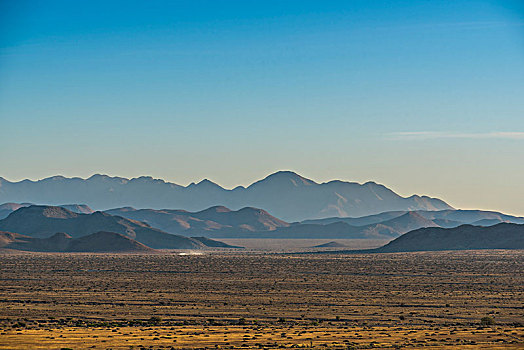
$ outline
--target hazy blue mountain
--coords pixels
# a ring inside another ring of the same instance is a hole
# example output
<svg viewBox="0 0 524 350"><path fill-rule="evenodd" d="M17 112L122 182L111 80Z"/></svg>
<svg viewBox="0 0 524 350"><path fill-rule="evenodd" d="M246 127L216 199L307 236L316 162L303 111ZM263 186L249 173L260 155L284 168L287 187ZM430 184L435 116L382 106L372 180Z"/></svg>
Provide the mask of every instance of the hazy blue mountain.
<svg viewBox="0 0 524 350"><path fill-rule="evenodd" d="M81 214L72 212L62 207L46 206L33 206L23 207L10 214L7 218L0 220L0 231L12 232L37 238L45 238L57 232L64 232L76 239L100 231L118 233L133 239L152 248L164 249L199 249L205 246L201 241L187 237L171 234L150 226L144 223L100 212L95 212L91 214Z"/></svg>
<svg viewBox="0 0 524 350"><path fill-rule="evenodd" d="M426 219L414 212L409 212L398 217L379 223L360 226L353 226L343 221L337 221L323 224L307 223L294 223L287 226L282 226L270 231L255 231L257 232L219 230L207 233L208 236L216 238L260 238L317 239L321 238L332 239L388 239L395 238L411 230L426 227L439 227L433 221Z"/></svg>
<svg viewBox="0 0 524 350"><path fill-rule="evenodd" d="M496 218L521 222L521 218L509 216L501 213L476 211L441 211L437 212L425 211L397 211L357 218L331 218L315 220L308 220L298 223L288 223L273 216L263 210L254 208L244 208L235 212L223 206L209 208L199 212L191 212L180 210L164 210L121 208L109 210L107 213L145 222L154 227L159 228L167 232L188 236L204 235L216 238L326 238L330 239L355 238L384 239L395 238L405 233L419 228L432 227L442 227L447 228L459 226L479 217ZM472 223L484 226L499 223L496 219L486 219ZM450 220L449 217L464 220L464 222ZM428 217L437 217L433 221Z"/></svg>
<svg viewBox="0 0 524 350"><path fill-rule="evenodd" d="M389 211L381 213L372 215L368 215L360 217L331 217L319 219L310 219L302 221L302 223L327 224L341 221L349 224L355 226L363 226L367 225L380 223L384 221L396 218L408 213L408 211Z"/></svg>
<svg viewBox="0 0 524 350"><path fill-rule="evenodd" d="M233 211L223 206L216 206L197 212L190 212L182 210L172 210L164 209L160 210L146 209L136 209L128 207L108 210L106 213L144 222L152 226L173 234L179 234L187 236L202 235L206 235L210 232L216 231L223 232L246 232L269 231L273 230L279 227L288 227L290 224L272 216L264 210L249 207L243 208L237 211Z"/></svg>
<svg viewBox="0 0 524 350"><path fill-rule="evenodd" d="M478 226L491 226L504 222L508 223L508 221L502 221L498 219L481 219L483 220L479 220L472 223L471 225Z"/></svg>
<svg viewBox="0 0 524 350"><path fill-rule="evenodd" d="M455 227L465 224L482 225L486 226L504 222L522 224L524 224L524 218L491 211L475 210L442 210L434 211L418 210L412 212L428 220L430 220L439 226L448 228ZM337 222L344 222L354 226L363 226L375 223L382 223L386 221L406 215L409 211L391 211L374 215L359 217L349 217L343 218L339 217L335 217L302 221L302 223L308 223L321 224Z"/></svg>
<svg viewBox="0 0 524 350"><path fill-rule="evenodd" d="M0 177L0 202L26 202L59 205L66 203L84 203L90 207L99 210L129 206L137 208L151 208L155 209L170 208L198 211L214 206L224 206L236 210L246 207L256 207L267 211L279 218L289 222L317 218L372 215L388 211L434 210L453 209L442 200L423 196L402 197L382 185L371 182L360 184L352 182L332 181L325 183L317 183L293 172L282 171L270 175L246 187L239 186L232 190L227 190L208 180L204 180L186 187L149 177L142 177L131 179L101 175L94 175L87 179L56 176L37 181L24 180L19 182L10 182Z"/></svg>
<svg viewBox="0 0 524 350"><path fill-rule="evenodd" d="M26 207L35 204L29 203L5 203L0 205L0 220L5 218L11 213L22 207ZM77 213L90 214L94 212L90 207L84 204L68 204L64 205L57 205L67 209L73 212Z"/></svg>
<svg viewBox="0 0 524 350"><path fill-rule="evenodd" d="M467 224L473 224L482 220L491 220L492 224L497 222L501 223L506 222L511 223L524 224L524 217L518 217L492 211L474 210L441 210L439 211L417 211L417 213L426 218L432 220L438 219L439 220L446 220L459 222Z"/></svg>
<svg viewBox="0 0 524 350"><path fill-rule="evenodd" d="M395 218L378 223L362 226L366 238L397 237L405 233L416 229L428 227L440 227L436 223L431 220L427 219L415 212L407 212L407 213Z"/></svg>
<svg viewBox="0 0 524 350"><path fill-rule="evenodd" d="M178 210L163 210L124 208L113 209L106 212L112 215L118 215L129 219L141 221L167 232L182 235L189 237L200 235L217 238L371 238L375 239L394 238L404 233L417 228L438 226L432 221L424 218L414 212L410 212L377 224L371 224L357 227L340 220L332 222L316 224L300 223L288 223L273 216L263 210L255 208L243 208L237 211L233 211L223 206L209 208L203 211L193 212Z"/></svg>
<svg viewBox="0 0 524 350"><path fill-rule="evenodd" d="M25 204L27 203L22 204L16 203L5 203L0 205L0 220L8 216L8 215L22 207L28 206L31 204Z"/></svg>
<svg viewBox="0 0 524 350"><path fill-rule="evenodd" d="M158 210L150 209L136 209L129 207L106 210L108 214L145 223L154 228L170 233L187 237L202 236L217 238L323 238L330 239L353 238L384 239L395 238L405 233L419 228L430 227L452 228L468 223L479 226L488 226L503 222L524 223L524 219L495 212L475 210L411 211L394 211L356 218L341 218L337 217L289 223L274 217L265 210L249 207L233 210L223 206L215 206L201 211L193 212L182 210L162 209ZM3 207L8 212L23 206L15 203L6 203ZM83 205L68 205L73 209L87 211L91 209Z"/></svg>

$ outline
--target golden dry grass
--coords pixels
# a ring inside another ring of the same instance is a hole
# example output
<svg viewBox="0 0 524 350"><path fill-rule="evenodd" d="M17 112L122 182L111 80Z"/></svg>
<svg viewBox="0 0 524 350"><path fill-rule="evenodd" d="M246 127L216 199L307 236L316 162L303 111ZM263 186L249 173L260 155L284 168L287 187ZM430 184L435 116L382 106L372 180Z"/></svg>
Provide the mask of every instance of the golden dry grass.
<svg viewBox="0 0 524 350"><path fill-rule="evenodd" d="M126 327L90 328L68 327L56 329L31 329L19 331L11 330L2 335L1 349L38 349L61 348L127 349L144 347L165 348L232 348L236 349L269 348L313 348L317 349L380 348L387 349L404 348L455 349L459 347L463 349L522 349L521 339L524 335L524 328L510 329L499 327L477 329L477 327L397 327L350 327L342 328L334 326L324 327L300 326L211 326L207 327L197 326L184 326L172 327L158 326L156 327Z"/></svg>

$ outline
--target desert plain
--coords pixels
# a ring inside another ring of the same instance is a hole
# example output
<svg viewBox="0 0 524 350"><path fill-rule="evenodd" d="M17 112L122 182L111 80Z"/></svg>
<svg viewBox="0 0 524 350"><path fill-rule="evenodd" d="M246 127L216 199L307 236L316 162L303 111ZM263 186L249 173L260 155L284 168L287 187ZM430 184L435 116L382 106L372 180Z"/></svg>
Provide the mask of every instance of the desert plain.
<svg viewBox="0 0 524 350"><path fill-rule="evenodd" d="M524 348L524 250L481 250L411 253L338 255L334 254L270 254L266 253L212 252L196 255L182 255L172 252L161 254L115 254L21 253L0 255L0 349L266 349L289 348L328 349L520 349Z"/></svg>

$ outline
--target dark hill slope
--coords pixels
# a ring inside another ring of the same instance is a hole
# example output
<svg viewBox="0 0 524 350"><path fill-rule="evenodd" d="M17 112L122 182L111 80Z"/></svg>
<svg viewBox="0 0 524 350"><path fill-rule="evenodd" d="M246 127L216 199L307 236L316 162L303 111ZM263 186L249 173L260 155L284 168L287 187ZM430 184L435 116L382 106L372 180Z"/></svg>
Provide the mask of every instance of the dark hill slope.
<svg viewBox="0 0 524 350"><path fill-rule="evenodd" d="M380 248L376 249L377 252L399 252L422 251L459 250L486 249L524 249L524 225L502 223L492 226L486 227L467 225L447 229L443 228L425 228L412 231L401 236Z"/></svg>
<svg viewBox="0 0 524 350"><path fill-rule="evenodd" d="M57 233L47 238L38 238L17 234L5 232L0 232L0 248L38 252L134 252L138 252L142 253L156 251L130 238L120 234L112 232L98 232L85 236L76 239L64 233Z"/></svg>
<svg viewBox="0 0 524 350"><path fill-rule="evenodd" d="M199 241L208 247L219 248L242 248L244 247L230 245L223 242L210 239L206 237L190 237L193 239Z"/></svg>
<svg viewBox="0 0 524 350"><path fill-rule="evenodd" d="M463 225L455 228L423 228L409 232L397 238L380 248L363 250L342 250L330 253L345 254L409 252L425 251L464 250L493 249L524 249L524 225L507 223L501 223L496 225L487 227L467 225Z"/></svg>
<svg viewBox="0 0 524 350"><path fill-rule="evenodd" d="M524 249L524 225L518 224L513 224L503 223L488 227L465 225L453 228L443 228L437 227L423 228L409 232L393 240L380 248L372 249L326 251L319 251L315 254L364 254L387 253L417 252L428 251L459 250L496 249Z"/></svg>
<svg viewBox="0 0 524 350"><path fill-rule="evenodd" d="M341 243L335 241L331 241L326 243L317 245L310 248L340 248L347 247L347 246Z"/></svg>
<svg viewBox="0 0 524 350"><path fill-rule="evenodd" d="M155 250L139 242L121 234L112 232L105 232L101 231L92 234L74 239L72 239L68 247L68 251L73 252L151 252Z"/></svg>

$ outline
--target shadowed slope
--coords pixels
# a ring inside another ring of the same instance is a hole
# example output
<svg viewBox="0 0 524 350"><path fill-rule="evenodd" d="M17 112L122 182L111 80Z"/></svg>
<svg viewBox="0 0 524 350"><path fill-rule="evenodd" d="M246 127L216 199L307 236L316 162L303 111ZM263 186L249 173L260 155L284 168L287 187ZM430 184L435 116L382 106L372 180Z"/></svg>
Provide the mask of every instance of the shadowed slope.
<svg viewBox="0 0 524 350"><path fill-rule="evenodd" d="M379 252L398 252L421 251L455 250L488 249L524 249L524 225L502 223L493 226L487 227L464 225L454 228L445 229L443 228L425 228L412 231L401 236L384 246L376 250Z"/></svg>
<svg viewBox="0 0 524 350"><path fill-rule="evenodd" d="M57 233L47 238L36 238L28 236L6 232L0 232L0 247L9 249L38 252L154 252L155 250L144 245L130 238L120 234L112 232L98 232L85 236L76 239L64 233Z"/></svg>
<svg viewBox="0 0 524 350"><path fill-rule="evenodd" d="M310 248L340 248L347 247L347 246L341 243L335 241L331 241L326 243L317 245Z"/></svg>
<svg viewBox="0 0 524 350"><path fill-rule="evenodd" d="M407 233L393 240L387 244L379 248L362 250L342 250L330 253L345 254L376 253L412 252L421 251L465 250L494 249L524 249L524 225L520 224L502 223L496 225L487 227L467 225L463 225L455 228L422 228Z"/></svg>

